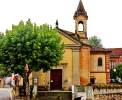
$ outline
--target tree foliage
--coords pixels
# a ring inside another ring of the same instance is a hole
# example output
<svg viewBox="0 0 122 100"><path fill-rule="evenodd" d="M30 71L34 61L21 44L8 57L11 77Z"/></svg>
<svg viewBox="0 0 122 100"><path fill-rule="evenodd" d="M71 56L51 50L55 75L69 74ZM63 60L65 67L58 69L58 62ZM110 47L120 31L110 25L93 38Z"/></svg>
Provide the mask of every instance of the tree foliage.
<svg viewBox="0 0 122 100"><path fill-rule="evenodd" d="M1 40L4 35L4 33L0 32L0 38Z"/></svg>
<svg viewBox="0 0 122 100"><path fill-rule="evenodd" d="M119 64L116 69L117 78L118 76L122 81L122 64Z"/></svg>
<svg viewBox="0 0 122 100"><path fill-rule="evenodd" d="M114 82L118 83L122 82L122 64L118 64L120 65L117 65L117 67L113 69L110 70L110 77L113 81L114 79Z"/></svg>
<svg viewBox="0 0 122 100"><path fill-rule="evenodd" d="M11 74L12 73L8 70L10 69L8 69L1 64L0 65L0 76L6 77L4 76L10 76Z"/></svg>
<svg viewBox="0 0 122 100"><path fill-rule="evenodd" d="M111 69L110 72L110 78L112 79L116 79L117 76L116 69Z"/></svg>
<svg viewBox="0 0 122 100"><path fill-rule="evenodd" d="M52 27L48 27L50 26L46 24L37 26L37 25L32 23L29 18L29 20L24 23L23 21L20 21L18 25L12 25L12 30L8 30L6 31L4 36L0 39L0 64L3 64L5 68L11 71L11 72L18 73L21 75L22 75L24 68L25 64L28 64L29 66L30 72L33 71L38 71L41 69L43 69L43 71L47 71L51 69L53 66L57 65L62 58L63 56L64 50L64 46L59 35L59 34L56 29L52 29Z"/></svg>
<svg viewBox="0 0 122 100"><path fill-rule="evenodd" d="M102 47L101 39L96 36L93 36L89 38L88 43L93 47Z"/></svg>

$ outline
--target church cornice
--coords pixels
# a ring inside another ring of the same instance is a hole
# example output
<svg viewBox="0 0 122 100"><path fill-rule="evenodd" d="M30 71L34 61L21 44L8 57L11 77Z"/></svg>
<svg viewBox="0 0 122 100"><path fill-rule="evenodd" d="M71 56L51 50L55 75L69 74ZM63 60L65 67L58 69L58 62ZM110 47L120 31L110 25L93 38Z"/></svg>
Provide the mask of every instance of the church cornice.
<svg viewBox="0 0 122 100"><path fill-rule="evenodd" d="M77 44L80 45L83 43L81 42L79 37L78 34L73 33L62 29L57 28L58 32L64 36L72 41Z"/></svg>

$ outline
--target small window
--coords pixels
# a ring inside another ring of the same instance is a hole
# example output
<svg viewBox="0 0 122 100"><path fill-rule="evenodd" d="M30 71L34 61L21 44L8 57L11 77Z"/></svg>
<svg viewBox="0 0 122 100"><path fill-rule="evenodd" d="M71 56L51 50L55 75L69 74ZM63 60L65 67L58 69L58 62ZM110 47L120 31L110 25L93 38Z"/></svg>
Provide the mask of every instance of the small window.
<svg viewBox="0 0 122 100"><path fill-rule="evenodd" d="M99 57L98 60L98 66L102 66L102 64L103 62L101 57Z"/></svg>

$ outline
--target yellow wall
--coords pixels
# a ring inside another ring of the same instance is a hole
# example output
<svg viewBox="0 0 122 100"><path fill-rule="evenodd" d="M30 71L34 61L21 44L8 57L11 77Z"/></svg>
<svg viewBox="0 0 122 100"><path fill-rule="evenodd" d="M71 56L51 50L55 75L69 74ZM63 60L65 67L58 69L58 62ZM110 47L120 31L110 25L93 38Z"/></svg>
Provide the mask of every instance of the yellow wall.
<svg viewBox="0 0 122 100"><path fill-rule="evenodd" d="M65 69L65 73L63 74L65 74L65 78L63 78L68 80L68 83L69 85L72 84L72 49L65 49L64 57L63 60L59 63L67 63L67 65Z"/></svg>
<svg viewBox="0 0 122 100"><path fill-rule="evenodd" d="M106 83L106 73L91 73L91 76L95 76L95 83Z"/></svg>
<svg viewBox="0 0 122 100"><path fill-rule="evenodd" d="M106 83L106 78L105 65L105 54L103 53L104 54L97 53L99 54L91 54L90 61L91 59L91 65L90 69L91 67L91 72L90 76L94 76L95 78L95 83ZM98 68L98 58L101 57L103 62L101 67L100 65Z"/></svg>
<svg viewBox="0 0 122 100"><path fill-rule="evenodd" d="M75 44L73 41L62 35L60 35L62 40L64 43L65 44Z"/></svg>
<svg viewBox="0 0 122 100"><path fill-rule="evenodd" d="M69 87L72 83L72 71L73 73L72 68L73 64L72 66L73 60L72 62L73 57L72 59L73 54L71 53L74 51L70 48L65 48L65 51L64 56L61 62L60 60L60 63L66 63L67 64L65 69L64 67L65 72L64 70L65 74L64 72L65 75L62 75L64 80L61 81L63 81L62 84L63 85L65 84L63 84L65 79L69 80L68 81L68 83ZM65 45L70 45L68 44L73 45L77 44L73 41L62 35L60 35L62 39L62 41L63 41Z"/></svg>
<svg viewBox="0 0 122 100"><path fill-rule="evenodd" d="M44 72L41 70L37 72L33 72L32 76L33 78L37 78L38 80L38 85L45 86L46 82L46 73L42 73Z"/></svg>
<svg viewBox="0 0 122 100"><path fill-rule="evenodd" d="M91 64L90 63L91 68L90 66L91 71L105 71L105 54L91 54L90 58ZM103 61L103 65L98 67L98 58L101 57Z"/></svg>

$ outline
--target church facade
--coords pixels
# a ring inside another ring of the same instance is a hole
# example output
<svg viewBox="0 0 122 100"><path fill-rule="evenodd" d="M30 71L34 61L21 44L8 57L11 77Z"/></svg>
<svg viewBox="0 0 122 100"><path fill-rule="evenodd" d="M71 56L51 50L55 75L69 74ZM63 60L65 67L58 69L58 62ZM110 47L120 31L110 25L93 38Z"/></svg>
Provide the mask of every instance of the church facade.
<svg viewBox="0 0 122 100"><path fill-rule="evenodd" d="M58 26L58 22L56 22L56 27L65 45L65 50L64 57L62 61L60 61L60 64L52 69L49 72L45 73L41 72L43 71L37 72L33 72L32 74L33 78L36 77L37 77L38 81L38 86L47 86L49 89L54 90L58 90L65 89L69 90L72 85L86 85L89 83L94 83L92 84L99 83L109 83L110 79L109 66L109 60L110 50L104 48L100 48L92 47L88 44L87 29L87 23L88 17L84 7L82 1L80 0L77 8L75 12L73 17L75 21L75 31L74 33L60 28Z"/></svg>

